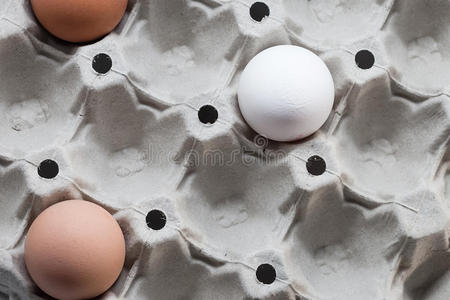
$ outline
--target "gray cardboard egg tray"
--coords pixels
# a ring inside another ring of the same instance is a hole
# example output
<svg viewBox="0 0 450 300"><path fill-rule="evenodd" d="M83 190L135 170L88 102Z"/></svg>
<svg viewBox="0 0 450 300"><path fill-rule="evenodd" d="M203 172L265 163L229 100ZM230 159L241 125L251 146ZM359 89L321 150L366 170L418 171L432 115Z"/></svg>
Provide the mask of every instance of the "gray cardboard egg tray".
<svg viewBox="0 0 450 300"><path fill-rule="evenodd" d="M36 23L28 0L3 0L0 4L0 299L49 299L32 282L24 266L23 247L26 232L34 218L47 207L59 201L81 198L103 205L119 221L126 239L128 257L118 282L100 299L434 299L450 299L449 215L450 211L450 2L446 0L423 1L363 0L334 1L264 0L271 14L258 23L248 14L253 1L197 0L133 0L119 26L109 35L94 43L75 46L52 37ZM288 43L305 47L320 55L334 76L336 95L334 108L326 124L312 137L293 143L278 143L264 139L248 127L239 112L236 96L240 73L251 58L266 47ZM146 226L146 214L155 208L166 213L167 225L159 231ZM36 168L48 158L59 165L59 174L50 180L39 176ZM255 273L261 264L269 264L277 271L273 284L261 284ZM112 69L103 75L92 68L95 55L105 52L112 60ZM366 70L358 67L354 57L363 48L373 54L376 63ZM206 104L218 111L218 120L204 113Z"/></svg>

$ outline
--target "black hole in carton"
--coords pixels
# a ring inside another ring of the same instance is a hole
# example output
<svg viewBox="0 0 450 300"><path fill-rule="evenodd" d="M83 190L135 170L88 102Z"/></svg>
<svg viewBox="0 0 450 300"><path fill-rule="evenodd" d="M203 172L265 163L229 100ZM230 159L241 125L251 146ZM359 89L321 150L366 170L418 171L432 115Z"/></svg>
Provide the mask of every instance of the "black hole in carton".
<svg viewBox="0 0 450 300"><path fill-rule="evenodd" d="M261 2L254 2L250 8L250 15L252 19L258 22L261 22L262 20L270 15L270 10L268 6L265 3Z"/></svg>
<svg viewBox="0 0 450 300"><path fill-rule="evenodd" d="M355 56L355 61L358 67L362 69L367 69L371 68L374 64L375 62L375 58L373 54L368 50L360 50Z"/></svg>
<svg viewBox="0 0 450 300"><path fill-rule="evenodd" d="M306 164L307 170L311 175L315 175L316 176L321 175L325 172L326 168L326 164L325 160L321 157L316 155L309 157Z"/></svg>
<svg viewBox="0 0 450 300"><path fill-rule="evenodd" d="M154 209L156 210L152 210L147 214L146 218L146 222L148 227L154 230L160 230L165 227L166 223L166 216L162 211L158 210Z"/></svg>
<svg viewBox="0 0 450 300"><path fill-rule="evenodd" d="M59 172L59 168L58 164L54 161L50 159L45 159L47 160L42 161L38 167L38 175L43 178L50 179L55 178L58 174Z"/></svg>
<svg viewBox="0 0 450 300"><path fill-rule="evenodd" d="M218 111L213 106L209 105L203 105L198 112L198 117L200 121L201 122L205 124L214 124L218 118Z"/></svg>
<svg viewBox="0 0 450 300"><path fill-rule="evenodd" d="M112 60L110 56L104 53L101 53L94 56L92 63L92 68L97 72L101 74L105 74L111 70L112 66Z"/></svg>
<svg viewBox="0 0 450 300"><path fill-rule="evenodd" d="M274 267L272 265L268 264L262 264L257 268L256 272L256 276L258 280L262 283L267 284L271 284L275 281L276 277L276 271Z"/></svg>

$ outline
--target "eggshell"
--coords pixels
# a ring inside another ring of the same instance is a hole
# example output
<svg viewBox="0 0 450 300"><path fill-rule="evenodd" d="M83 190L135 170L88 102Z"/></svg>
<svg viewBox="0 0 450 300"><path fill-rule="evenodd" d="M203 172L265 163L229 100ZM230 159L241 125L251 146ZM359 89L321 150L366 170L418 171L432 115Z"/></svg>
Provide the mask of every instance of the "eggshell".
<svg viewBox="0 0 450 300"><path fill-rule="evenodd" d="M97 0L93 1L85 0L31 0L32 8L37 18L44 28L57 37L70 42L88 42L99 38L111 32L119 23L123 16L126 9L128 0Z"/></svg>
<svg viewBox="0 0 450 300"><path fill-rule="evenodd" d="M324 123L328 117L332 108L334 100L334 85L332 77L325 63L314 53L304 48L290 45L282 45L269 48L256 55L248 64L242 73L238 89L238 101L241 112L247 123L257 132L264 137L278 141L291 141L305 138L319 129Z"/></svg>
<svg viewBox="0 0 450 300"><path fill-rule="evenodd" d="M33 280L44 292L57 299L83 299L95 297L109 289L118 277L123 267L125 256L125 240L120 227L114 218L105 209L91 202L80 200L68 200L56 204L46 209L34 220L27 234L25 245L25 262L29 273Z"/></svg>

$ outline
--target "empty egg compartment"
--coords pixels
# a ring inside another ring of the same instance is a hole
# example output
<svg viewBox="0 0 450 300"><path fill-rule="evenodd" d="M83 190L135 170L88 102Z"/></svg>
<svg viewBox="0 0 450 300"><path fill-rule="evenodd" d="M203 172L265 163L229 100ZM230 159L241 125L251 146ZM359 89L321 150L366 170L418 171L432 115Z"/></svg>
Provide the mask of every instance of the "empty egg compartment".
<svg viewBox="0 0 450 300"><path fill-rule="evenodd" d="M433 180L434 175L447 148L445 132L449 131L448 97L443 96L424 99L420 102L411 101L402 94L392 90L388 76L384 74L371 81L373 83L359 85L352 91L333 136L335 143L337 157L340 163L343 177L348 184L375 197L386 201L423 185L430 184Z"/></svg>
<svg viewBox="0 0 450 300"><path fill-rule="evenodd" d="M73 173L73 179L91 193L105 196L113 203L121 204L126 207L134 205L150 194L158 194L171 189L184 169L185 152L189 150L193 141L185 127L183 107L171 107L159 103L143 92L135 89L129 85L123 76L111 73L109 77L99 77L83 108L82 119L76 132L67 145L68 156ZM84 186L83 182L89 183Z"/></svg>
<svg viewBox="0 0 450 300"><path fill-rule="evenodd" d="M389 70L394 80L411 92L430 96L444 94L449 95L450 89L450 69L450 35L449 31L450 23L450 3L446 1L426 1L414 0L412 1L396 1L380 36L384 41L385 48L389 58ZM421 14L420 11L427 12Z"/></svg>
<svg viewBox="0 0 450 300"><path fill-rule="evenodd" d="M227 83L228 74L233 71L233 44L240 34L231 8L227 6L209 6L199 2L184 1L178 0L169 2L161 0L154 1L146 0L137 2L132 21L119 41L119 48L127 63L127 76L140 87L153 93L171 103L185 103L188 99L203 93L215 92Z"/></svg>
<svg viewBox="0 0 450 300"><path fill-rule="evenodd" d="M48 146L64 140L64 135L71 131L78 115L78 110L86 95L89 83L92 78L86 75L75 58L49 48L32 37L25 34L17 27L1 20L1 25L0 58L3 67L0 72L2 78L0 95L1 101L0 108L4 115L0 122L0 144L13 156L21 158L32 152L37 152Z"/></svg>

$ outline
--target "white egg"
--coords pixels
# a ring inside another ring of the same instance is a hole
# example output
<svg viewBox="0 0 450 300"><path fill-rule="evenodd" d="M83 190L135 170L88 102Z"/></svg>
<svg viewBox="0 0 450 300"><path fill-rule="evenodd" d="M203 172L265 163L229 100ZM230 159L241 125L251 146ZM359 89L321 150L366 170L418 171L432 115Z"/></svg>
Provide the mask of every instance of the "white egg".
<svg viewBox="0 0 450 300"><path fill-rule="evenodd" d="M241 112L247 123L258 133L267 138L278 141L291 141L304 138L314 133L325 123L332 109L334 100L334 84L331 74L324 62L314 53L304 48L290 45L282 45L269 48L256 55L245 68L241 76L238 91L238 101Z"/></svg>

